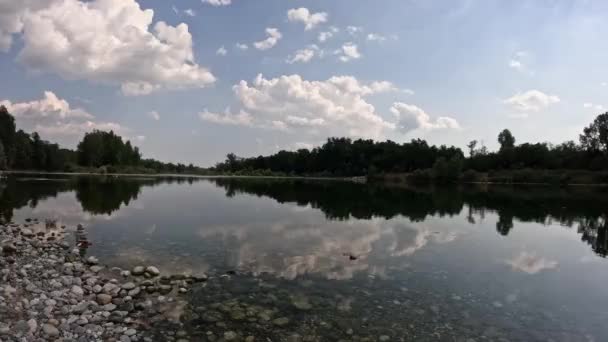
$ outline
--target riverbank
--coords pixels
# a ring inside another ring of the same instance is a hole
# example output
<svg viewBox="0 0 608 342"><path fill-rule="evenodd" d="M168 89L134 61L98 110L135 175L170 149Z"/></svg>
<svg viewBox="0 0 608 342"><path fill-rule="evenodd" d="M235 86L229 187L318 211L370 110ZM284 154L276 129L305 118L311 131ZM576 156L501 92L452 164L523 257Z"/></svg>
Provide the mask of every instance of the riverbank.
<svg viewBox="0 0 608 342"><path fill-rule="evenodd" d="M464 184L535 185L574 186L608 186L608 172L602 171L572 170L547 170L539 169L501 170L485 172L478 172L470 170L453 174L446 178L438 178L434 175L433 170L420 170L410 173L387 173L370 176L368 180L390 184L408 183L411 184L445 184L449 183Z"/></svg>
<svg viewBox="0 0 608 342"><path fill-rule="evenodd" d="M84 257L88 243L84 227L80 226L74 230L54 226L52 221L43 222L28 219L24 224L11 223L0 226L0 277L0 341L50 341L54 340L69 341L156 341L161 330L153 331L150 327L155 321L176 322L179 318L179 308L185 304L179 297L188 292L192 285L206 281L206 275L188 275L162 276L155 266L137 267L131 271L102 266L94 256ZM187 333L176 330L170 331L176 341Z"/></svg>

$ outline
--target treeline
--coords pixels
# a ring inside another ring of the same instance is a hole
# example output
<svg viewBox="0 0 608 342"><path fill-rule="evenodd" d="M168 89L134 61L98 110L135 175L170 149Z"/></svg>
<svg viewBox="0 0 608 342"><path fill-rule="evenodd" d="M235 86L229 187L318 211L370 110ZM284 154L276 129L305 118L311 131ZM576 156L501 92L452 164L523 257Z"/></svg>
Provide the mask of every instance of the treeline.
<svg viewBox="0 0 608 342"><path fill-rule="evenodd" d="M504 180L509 177L514 181L567 182L573 180L567 174L574 175L595 173L599 178L588 181L599 182L608 182L608 175L597 171L608 171L608 112L598 116L581 134L578 142L570 141L557 145L546 143L530 143L516 144L516 139L507 128L498 135L499 151L490 152L483 144L473 141L468 144L468 158L460 148L449 146L433 146L420 139L400 144L392 141L378 142L371 140L340 138L331 138L323 145L312 150L282 151L272 155L249 158L240 158L233 154L229 154L224 162L218 163L213 169L216 173L252 175L294 175L351 177L358 176L382 177L393 174L406 175L409 180L423 182L430 181L449 182L459 180L476 181L490 174ZM566 172L575 170L583 172Z"/></svg>
<svg viewBox="0 0 608 342"><path fill-rule="evenodd" d="M154 173L204 173L206 170L192 165L165 163L152 159L143 159L138 147L132 145L130 141L125 141L113 132L95 131L86 134L78 146L76 151L62 148L56 144L45 141L35 132L30 134L16 128L14 117L10 114L5 106L0 106L0 170L30 170L76 172L95 172Z"/></svg>

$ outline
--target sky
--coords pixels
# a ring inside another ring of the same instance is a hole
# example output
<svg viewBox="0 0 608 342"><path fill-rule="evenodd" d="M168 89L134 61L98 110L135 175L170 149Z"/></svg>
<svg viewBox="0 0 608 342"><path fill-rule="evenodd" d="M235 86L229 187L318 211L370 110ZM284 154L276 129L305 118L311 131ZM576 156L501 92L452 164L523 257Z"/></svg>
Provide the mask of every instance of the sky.
<svg viewBox="0 0 608 342"><path fill-rule="evenodd" d="M244 157L317 146L333 136L405 142L415 138L464 148L474 138L494 150L497 146L496 137L501 130L508 127L519 142L560 142L577 139L583 128L608 107L608 2L599 0L513 0L381 0L20 0L0 0L0 102L14 115L19 129L39 132L42 138L73 149L87 130L113 130L140 147L144 156L166 161L211 166L231 152Z"/></svg>

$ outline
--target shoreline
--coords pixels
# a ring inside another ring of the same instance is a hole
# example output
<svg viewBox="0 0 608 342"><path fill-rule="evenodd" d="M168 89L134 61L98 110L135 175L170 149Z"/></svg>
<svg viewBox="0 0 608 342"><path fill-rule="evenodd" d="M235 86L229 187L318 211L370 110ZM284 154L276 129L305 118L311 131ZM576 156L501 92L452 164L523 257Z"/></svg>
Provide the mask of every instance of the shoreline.
<svg viewBox="0 0 608 342"><path fill-rule="evenodd" d="M466 185L486 185L517 186L538 186L561 187L608 187L608 182L579 182L565 183L525 181L520 181L516 182L512 181L479 180L469 181L461 180L450 182L443 182L429 181L421 182L407 179L409 174L386 174L375 176L328 177L306 176L272 176L250 175L210 175L188 174L169 174L123 173L70 172L22 171L16 170L0 171L0 179L4 178L8 175L47 175L70 176L86 176L97 177L101 176L110 177L127 177L190 179L212 179L223 178L246 179L290 180L336 181L344 181L365 184L376 184L389 186L416 185L439 185L443 186ZM590 174L597 175L603 174L601 172L590 172ZM541 172L547 170L538 170Z"/></svg>
<svg viewBox="0 0 608 342"><path fill-rule="evenodd" d="M80 225L76 229L76 242L68 242L66 227L54 227L51 221L41 222L36 219L27 219L23 224L9 223L0 225L0 317L0 340L8 341L37 340L51 340L122 341L153 341L158 340L151 328L155 320L178 321L180 316L174 314L175 310L184 305L183 297L194 285L208 281L207 275L164 275L154 266L138 266L131 271L103 265L93 256L85 256L87 242L85 228ZM177 330L176 334L186 336L185 332Z"/></svg>

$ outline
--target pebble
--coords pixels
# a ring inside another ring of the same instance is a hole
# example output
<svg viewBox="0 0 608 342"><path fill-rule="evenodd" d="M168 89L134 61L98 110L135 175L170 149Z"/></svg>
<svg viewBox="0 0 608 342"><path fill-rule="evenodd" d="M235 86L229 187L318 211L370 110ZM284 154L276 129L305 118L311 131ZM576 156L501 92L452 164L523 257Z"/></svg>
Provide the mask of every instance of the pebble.
<svg viewBox="0 0 608 342"><path fill-rule="evenodd" d="M42 327L43 332L48 336L53 337L59 336L60 333L58 329L54 326L50 324L43 324Z"/></svg>

